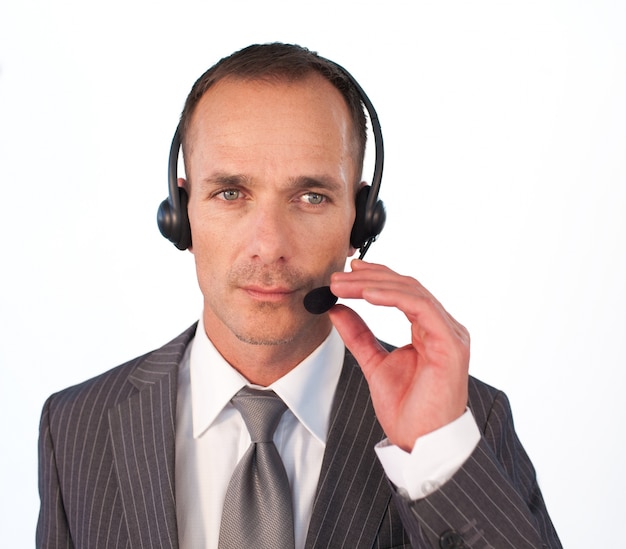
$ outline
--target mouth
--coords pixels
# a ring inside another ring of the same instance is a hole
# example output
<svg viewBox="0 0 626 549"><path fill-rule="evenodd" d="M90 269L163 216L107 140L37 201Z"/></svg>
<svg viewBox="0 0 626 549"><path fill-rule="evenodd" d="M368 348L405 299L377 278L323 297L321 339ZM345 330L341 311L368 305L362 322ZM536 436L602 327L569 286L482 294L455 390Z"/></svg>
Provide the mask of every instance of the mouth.
<svg viewBox="0 0 626 549"><path fill-rule="evenodd" d="M248 296L257 301L270 302L274 302L276 303L289 300L298 291L294 289L285 287L268 287L253 285L249 286L245 286L241 288Z"/></svg>

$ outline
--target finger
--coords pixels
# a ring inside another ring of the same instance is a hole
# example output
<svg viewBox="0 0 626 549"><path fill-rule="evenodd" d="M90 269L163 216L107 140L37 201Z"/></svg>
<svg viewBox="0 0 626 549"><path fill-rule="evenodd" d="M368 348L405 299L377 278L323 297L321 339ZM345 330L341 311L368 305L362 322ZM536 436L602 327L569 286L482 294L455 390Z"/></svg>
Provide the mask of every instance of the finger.
<svg viewBox="0 0 626 549"><path fill-rule="evenodd" d="M411 324L418 325L428 333L436 333L443 334L443 331L450 332L463 341L469 343L469 335L465 327L461 324L436 300L430 296L420 295L403 289L378 287L364 289L362 298L369 303L376 306L393 307L403 312Z"/></svg>
<svg viewBox="0 0 626 549"><path fill-rule="evenodd" d="M434 300L430 294L412 279L406 277L394 276L394 277L375 279L368 277L361 278L355 277L340 280L333 278L331 281L331 288L339 297L352 298L361 298L363 291L370 289L393 290L404 292L410 295L414 295L428 298Z"/></svg>
<svg viewBox="0 0 626 549"><path fill-rule="evenodd" d="M384 284L396 284L406 286L407 289L411 288L436 301L434 297L419 281L412 277L399 274L383 265L372 264L359 260L352 261L353 267L353 271L339 272L334 273L331 278L331 286L336 287L337 291L346 292L350 294L344 297L360 297L357 293L359 288L364 288L370 286L376 286Z"/></svg>
<svg viewBox="0 0 626 549"><path fill-rule="evenodd" d="M370 269L385 270L393 272L385 265L375 263L366 261L361 259L355 258L350 263L352 271L356 271L366 269Z"/></svg>
<svg viewBox="0 0 626 549"><path fill-rule="evenodd" d="M420 288L401 280L397 276L389 280L374 282L370 280L331 283L331 289L335 295L341 298L363 299L373 305L397 308L412 322L416 321L420 316L448 317L449 315L437 301Z"/></svg>
<svg viewBox="0 0 626 549"><path fill-rule="evenodd" d="M333 307L329 313L330 318L346 346L353 355L363 370L366 378L375 366L381 362L388 354L375 337L367 325L357 313L348 307L338 304Z"/></svg>
<svg viewBox="0 0 626 549"><path fill-rule="evenodd" d="M401 276L386 266L378 264L369 263L362 260L356 260L356 259L351 262L351 271L339 271L334 273L333 277L337 277L338 279L345 278L360 277L369 276L375 279L378 278L392 276Z"/></svg>
<svg viewBox="0 0 626 549"><path fill-rule="evenodd" d="M410 322L415 323L419 317L424 329L428 323L432 329L446 328L454 333L461 340L468 342L469 336L466 329L451 316L437 299L418 281L412 277L400 275L385 266L366 262L361 260L352 261L353 272L334 273L331 282L331 288L334 294L341 298L352 299L364 299L374 305L392 307L397 308L403 312Z"/></svg>

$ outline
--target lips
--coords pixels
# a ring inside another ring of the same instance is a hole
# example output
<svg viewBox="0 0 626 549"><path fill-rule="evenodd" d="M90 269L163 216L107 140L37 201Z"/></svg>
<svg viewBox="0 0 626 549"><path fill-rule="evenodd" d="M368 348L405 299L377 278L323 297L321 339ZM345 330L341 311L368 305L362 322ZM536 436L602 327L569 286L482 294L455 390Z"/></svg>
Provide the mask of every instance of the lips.
<svg viewBox="0 0 626 549"><path fill-rule="evenodd" d="M244 291L251 297L256 300L277 302L292 297L290 296L296 292L294 289L285 287L270 287L251 285L253 286L247 286L240 288Z"/></svg>

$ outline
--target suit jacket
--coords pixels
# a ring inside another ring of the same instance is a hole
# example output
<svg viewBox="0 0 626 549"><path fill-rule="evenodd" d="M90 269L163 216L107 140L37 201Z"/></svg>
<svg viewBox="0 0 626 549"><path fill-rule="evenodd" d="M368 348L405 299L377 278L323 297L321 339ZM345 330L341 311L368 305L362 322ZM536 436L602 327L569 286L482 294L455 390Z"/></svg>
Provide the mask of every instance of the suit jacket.
<svg viewBox="0 0 626 549"><path fill-rule="evenodd" d="M354 358L347 351L334 402L326 449L306 544L306 548L378 548L413 547L421 549L467 547L485 549L561 547L548 515L535 478L535 472L514 431L508 402L504 394L470 377L469 404L483 435L475 451L454 477L425 499L408 502L387 480L373 448L385 436L376 419L365 380ZM160 349L133 360L102 375L49 397L41 417L39 448L39 483L41 506L37 530L37 548L178 548L174 485L175 429L178 366L196 330L194 326Z"/></svg>

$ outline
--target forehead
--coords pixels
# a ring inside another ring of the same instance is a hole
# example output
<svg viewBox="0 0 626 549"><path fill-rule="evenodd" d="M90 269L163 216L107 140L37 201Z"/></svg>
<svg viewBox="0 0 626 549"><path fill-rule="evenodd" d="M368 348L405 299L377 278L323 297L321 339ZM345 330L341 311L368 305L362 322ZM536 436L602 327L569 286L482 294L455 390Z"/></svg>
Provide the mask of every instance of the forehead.
<svg viewBox="0 0 626 549"><path fill-rule="evenodd" d="M240 142L256 140L265 135L268 140L275 139L282 133L288 138L314 142L322 137L330 141L328 145L349 146L352 155L356 140L347 104L339 91L321 75L313 73L295 81L279 80L254 80L229 77L220 80L207 90L198 103L192 115L185 142L187 154L192 154L201 142L203 147L208 139L236 138Z"/></svg>

